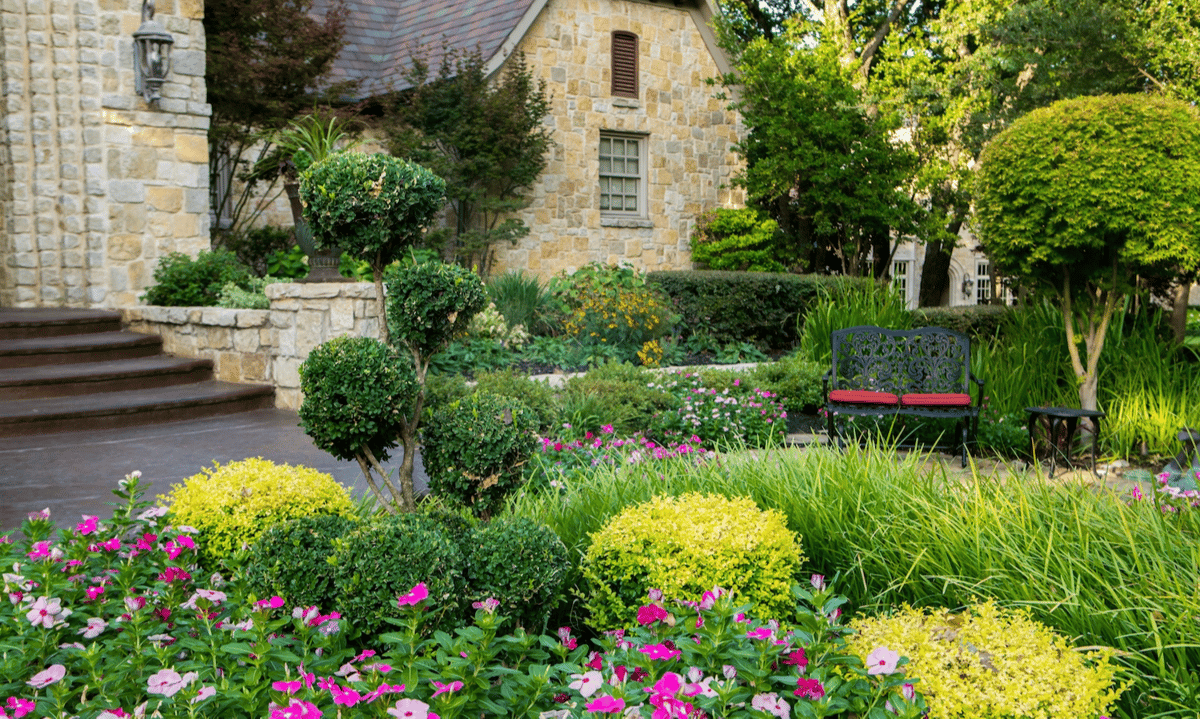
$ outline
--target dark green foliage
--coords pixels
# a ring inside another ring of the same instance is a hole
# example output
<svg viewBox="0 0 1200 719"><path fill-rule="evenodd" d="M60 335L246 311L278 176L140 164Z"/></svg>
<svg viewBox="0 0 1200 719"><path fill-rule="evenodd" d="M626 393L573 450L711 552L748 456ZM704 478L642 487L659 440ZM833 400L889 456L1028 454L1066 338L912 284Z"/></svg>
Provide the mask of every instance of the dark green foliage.
<svg viewBox="0 0 1200 719"><path fill-rule="evenodd" d="M1009 307L998 305L968 305L956 307L940 307L920 308L914 311L914 326L932 326L948 328L968 335L973 342L989 340L996 336L1006 314L1010 311Z"/></svg>
<svg viewBox="0 0 1200 719"><path fill-rule="evenodd" d="M201 250L195 260L183 253L171 253L162 258L154 272L155 285L149 288L141 298L145 304L161 306L216 306L223 286L231 282L245 289L249 289L250 272L233 253L219 249L211 252Z"/></svg>
<svg viewBox="0 0 1200 719"><path fill-rule="evenodd" d="M476 267L486 276L491 260L490 245L500 241L515 241L528 233L528 229L513 213L528 205L527 193L544 169L550 142L550 132L543 122L550 109L544 81L535 80L520 52L511 57L500 77L491 77L478 51L466 54L447 52L435 78L430 76L428 66L416 62L408 79L415 86L389 105L387 116L391 153L419 161L447 180L446 196L452 206L455 223L448 231L431 233L430 239L440 243L444 259Z"/></svg>
<svg viewBox="0 0 1200 719"><path fill-rule="evenodd" d="M387 284L387 316L394 338L425 360L444 349L454 337L465 331L472 317L485 307L487 301L483 283L476 274L459 266L437 262L430 262L401 268Z"/></svg>
<svg viewBox="0 0 1200 719"><path fill-rule="evenodd" d="M496 370L510 365L514 357L514 350L509 348L500 340L465 336L451 342L430 360L430 375L452 375L459 374L472 376L479 372Z"/></svg>
<svg viewBox="0 0 1200 719"><path fill-rule="evenodd" d="M380 153L340 152L314 164L301 175L300 193L304 206L304 216L311 228L318 248L339 247L349 254L367 261L378 271L399 257L406 247L415 243L424 228L441 206L445 188L445 182L422 166Z"/></svg>
<svg viewBox="0 0 1200 719"><path fill-rule="evenodd" d="M261 277L269 274L270 264L277 253L286 251L295 245L292 230L270 226L262 226L240 230L236 230L220 234L217 239L221 247L233 253L241 263L250 269L256 276Z"/></svg>
<svg viewBox="0 0 1200 719"><path fill-rule="evenodd" d="M554 425L557 415L554 392L546 382L532 380L528 376L511 369L504 369L478 373L476 377L476 391L520 400L524 404L538 417L538 432L544 432Z"/></svg>
<svg viewBox="0 0 1200 719"><path fill-rule="evenodd" d="M598 366L584 375L570 378L567 382L562 403L564 410L563 420L573 425L574 434L581 436L586 430L597 434L601 425L612 424L618 434L625 435L648 430L655 414L675 408L677 403L667 392L647 388L656 376L630 363L609 362ZM571 432L563 432L561 436L569 436Z"/></svg>
<svg viewBox="0 0 1200 719"><path fill-rule="evenodd" d="M519 400L487 394L478 393L441 408L423 428L423 459L433 493L451 499L471 508L477 514L496 511L505 498L521 482L522 466L536 448L537 416Z"/></svg>
<svg viewBox="0 0 1200 719"><path fill-rule="evenodd" d="M425 399L422 422L427 421L437 409L449 404L455 402L472 393L472 388L468 386L465 377L456 373L431 373L426 376L425 387Z"/></svg>
<svg viewBox="0 0 1200 719"><path fill-rule="evenodd" d="M273 277L295 279L306 277L309 271L308 265L305 261L305 252L297 245L292 245L289 249L277 251L267 259L267 274Z"/></svg>
<svg viewBox="0 0 1200 719"><path fill-rule="evenodd" d="M433 611L431 626L443 629L451 628L464 608L465 581L463 556L458 546L438 520L419 513L407 512L380 518L368 524L362 525L337 542L334 557L334 578L339 610L359 631L361 636L372 636L391 628L384 621L384 617L399 617L396 597L408 593L417 583L425 582L429 595L427 606Z"/></svg>
<svg viewBox="0 0 1200 719"><path fill-rule="evenodd" d="M273 526L264 533L253 546L243 570L251 589L260 598L278 595L284 598L287 607L304 606L316 606L326 613L332 610L336 594L334 590L334 569L327 559L334 554L334 541L346 535L356 524L352 521L340 516L321 515L293 519Z"/></svg>
<svg viewBox="0 0 1200 719"><path fill-rule="evenodd" d="M670 297L675 311L682 315L681 326L693 330L704 329L713 340L722 345L732 342L753 342L771 349L789 349L797 340L797 321L820 297L820 288L833 290L839 287L839 278L814 275L798 275L774 273L705 271L648 272L646 282L660 289ZM849 284L868 285L866 281L841 279Z"/></svg>
<svg viewBox="0 0 1200 719"><path fill-rule="evenodd" d="M412 404L418 389L411 363L400 358L391 348L372 338L343 336L325 343L314 349L300 367L301 389L305 396L299 414L302 427L318 447L340 459L351 460L362 454L361 447L366 446L381 463L387 458L389 450L396 446L403 416Z"/></svg>
<svg viewBox="0 0 1200 719"><path fill-rule="evenodd" d="M780 359L776 362L760 363L751 373L751 384L778 394L782 399L785 409L789 414L810 413L823 402L821 375L830 368L823 364L812 361L800 354L795 354Z"/></svg>
<svg viewBox="0 0 1200 719"><path fill-rule="evenodd" d="M551 528L523 517L504 517L482 525L472 532L465 549L469 600L476 602L492 597L500 602L498 612L512 618L530 633L542 632L550 612L558 602L564 580L572 567L566 547Z"/></svg>
<svg viewBox="0 0 1200 719"><path fill-rule="evenodd" d="M718 270L772 272L786 272L796 259L794 250L787 248L777 222L762 216L753 208L732 209L719 208L705 213L698 219L696 229L691 239L692 260L708 269Z"/></svg>

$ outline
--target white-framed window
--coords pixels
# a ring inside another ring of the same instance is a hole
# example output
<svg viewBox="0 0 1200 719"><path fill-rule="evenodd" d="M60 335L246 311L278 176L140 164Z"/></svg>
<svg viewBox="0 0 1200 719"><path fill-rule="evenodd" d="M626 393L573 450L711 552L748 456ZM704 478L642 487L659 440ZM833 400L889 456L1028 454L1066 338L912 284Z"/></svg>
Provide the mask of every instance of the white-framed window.
<svg viewBox="0 0 1200 719"><path fill-rule="evenodd" d="M600 209L603 214L631 217L645 217L646 137L640 136L602 133L600 137L599 162Z"/></svg>
<svg viewBox="0 0 1200 719"><path fill-rule="evenodd" d="M989 303L991 298L991 288L990 263L986 262L977 262L976 271L976 303L981 305Z"/></svg>
<svg viewBox="0 0 1200 719"><path fill-rule="evenodd" d="M892 264L892 285L900 292L902 296L907 297L908 293L909 260L894 260Z"/></svg>

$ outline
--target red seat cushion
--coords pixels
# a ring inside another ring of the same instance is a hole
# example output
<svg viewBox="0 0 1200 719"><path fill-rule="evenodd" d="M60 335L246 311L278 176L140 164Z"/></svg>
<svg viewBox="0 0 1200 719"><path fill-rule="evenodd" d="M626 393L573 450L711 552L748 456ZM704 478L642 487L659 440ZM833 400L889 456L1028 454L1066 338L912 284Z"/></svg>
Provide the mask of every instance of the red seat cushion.
<svg viewBox="0 0 1200 719"><path fill-rule="evenodd" d="M948 394L920 393L916 394L906 394L901 397L901 405L920 406L968 406L972 403L969 394L952 393Z"/></svg>
<svg viewBox="0 0 1200 719"><path fill-rule="evenodd" d="M899 398L894 393L871 391L849 390L834 390L829 393L829 401L859 404L882 404L893 405L898 404Z"/></svg>

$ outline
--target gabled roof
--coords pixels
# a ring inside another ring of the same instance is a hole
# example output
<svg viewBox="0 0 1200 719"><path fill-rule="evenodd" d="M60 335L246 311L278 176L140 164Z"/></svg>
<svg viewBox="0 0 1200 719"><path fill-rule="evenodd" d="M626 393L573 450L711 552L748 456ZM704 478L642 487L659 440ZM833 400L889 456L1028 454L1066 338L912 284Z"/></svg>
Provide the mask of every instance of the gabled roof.
<svg viewBox="0 0 1200 719"><path fill-rule="evenodd" d="M494 70L506 59L547 0L343 0L346 9L345 46L335 62L331 75L332 81L359 80L361 84L357 95L367 98L391 90L401 90L410 86L404 75L411 69L413 56L421 57L435 75L448 48L466 54L479 50L489 70ZM328 0L317 0L313 6L314 13L323 15L329 4ZM511 36L515 37L512 43L504 43Z"/></svg>

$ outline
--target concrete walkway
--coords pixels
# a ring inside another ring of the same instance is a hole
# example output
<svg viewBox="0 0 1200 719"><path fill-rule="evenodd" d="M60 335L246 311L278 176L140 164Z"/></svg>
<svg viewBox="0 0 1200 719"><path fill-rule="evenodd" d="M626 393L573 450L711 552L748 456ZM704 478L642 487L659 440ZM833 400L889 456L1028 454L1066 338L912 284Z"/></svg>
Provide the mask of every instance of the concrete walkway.
<svg viewBox="0 0 1200 719"><path fill-rule="evenodd" d="M107 520L112 510L105 503L116 500L110 492L126 474L138 469L151 486L150 497L170 491L171 484L178 483L216 462L226 463L252 457L312 467L328 473L358 494L368 490L357 462L341 462L316 447L300 427L297 412L278 409L264 409L239 414L131 428L29 436L0 439L0 533L18 527L27 514L48 507L60 527L79 522L81 514L96 514ZM427 479L418 455L414 482L419 493L426 490ZM397 472L402 457L398 450L384 466Z"/></svg>

